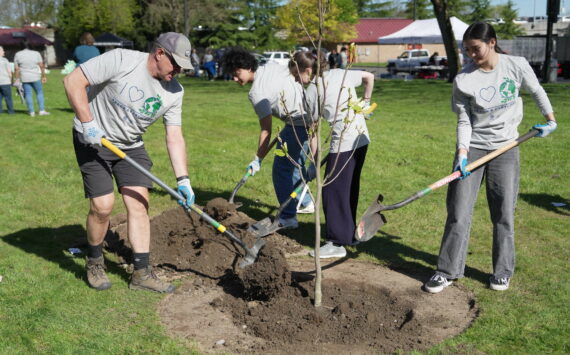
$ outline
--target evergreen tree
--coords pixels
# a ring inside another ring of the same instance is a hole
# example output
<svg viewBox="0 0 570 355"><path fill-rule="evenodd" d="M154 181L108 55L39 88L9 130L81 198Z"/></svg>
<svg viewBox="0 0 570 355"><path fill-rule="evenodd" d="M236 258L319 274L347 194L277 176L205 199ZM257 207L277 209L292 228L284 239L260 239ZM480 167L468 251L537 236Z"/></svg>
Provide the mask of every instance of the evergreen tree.
<svg viewBox="0 0 570 355"><path fill-rule="evenodd" d="M394 6L393 1L366 0L355 0L354 3L359 17L364 18L368 18L389 17L394 14Z"/></svg>
<svg viewBox="0 0 570 355"><path fill-rule="evenodd" d="M499 39L512 39L517 36L523 35L525 33L521 26L513 22L518 16L518 11L514 8L514 4L512 0L508 0L506 4L498 8L500 17L504 20L504 23L499 24L495 26L496 33Z"/></svg>
<svg viewBox="0 0 570 355"><path fill-rule="evenodd" d="M406 17L415 20L433 18L434 16L432 7L429 0L408 0L405 5L404 13Z"/></svg>

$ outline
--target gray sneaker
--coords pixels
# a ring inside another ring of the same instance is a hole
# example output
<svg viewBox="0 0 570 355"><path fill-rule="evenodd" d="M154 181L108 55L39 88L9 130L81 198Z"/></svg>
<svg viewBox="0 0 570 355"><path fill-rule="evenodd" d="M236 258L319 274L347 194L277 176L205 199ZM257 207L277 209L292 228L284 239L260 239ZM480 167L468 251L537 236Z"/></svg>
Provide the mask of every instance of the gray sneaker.
<svg viewBox="0 0 570 355"><path fill-rule="evenodd" d="M298 222L296 217L293 217L285 219L283 218L279 218L279 227L282 229L294 229L298 228Z"/></svg>
<svg viewBox="0 0 570 355"><path fill-rule="evenodd" d="M97 290L104 290L109 289L112 285L105 272L106 268L104 264L104 260L103 256L96 258L91 258L87 257L86 263L87 277L88 282L91 287Z"/></svg>
<svg viewBox="0 0 570 355"><path fill-rule="evenodd" d="M326 244L320 247L320 251L319 255L320 259L331 258L341 258L346 256L346 249L342 246L336 246L331 242L327 242ZM309 252L310 256L314 257L315 255L314 249Z"/></svg>
<svg viewBox="0 0 570 355"><path fill-rule="evenodd" d="M500 278L498 279L491 275L490 280L490 289L498 291L504 291L508 289L509 288L510 278Z"/></svg>
<svg viewBox="0 0 570 355"><path fill-rule="evenodd" d="M148 266L147 268L136 270L132 273L131 278L129 285L129 288L135 290L145 290L157 292L162 293L171 293L177 288L173 285L160 280L154 272L151 266Z"/></svg>

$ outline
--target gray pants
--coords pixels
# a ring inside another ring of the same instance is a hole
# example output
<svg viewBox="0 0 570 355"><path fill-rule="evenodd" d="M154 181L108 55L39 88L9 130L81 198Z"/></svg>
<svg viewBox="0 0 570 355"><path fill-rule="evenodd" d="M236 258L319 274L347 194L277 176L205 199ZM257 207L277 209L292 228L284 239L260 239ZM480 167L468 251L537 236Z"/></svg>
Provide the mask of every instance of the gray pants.
<svg viewBox="0 0 570 355"><path fill-rule="evenodd" d="M473 171L471 175L463 180L457 180L449 184L447 199L447 210L448 214L438 260L437 273L449 279L463 278L468 245L473 208L484 177L486 184L486 191L491 218L493 225L493 248L492 252L493 274L495 278L511 277L514 271L515 263L514 230L514 214L518 191L520 170L519 149L515 147L499 156L485 165ZM468 154L468 161L473 162L491 152L489 151L471 148Z"/></svg>

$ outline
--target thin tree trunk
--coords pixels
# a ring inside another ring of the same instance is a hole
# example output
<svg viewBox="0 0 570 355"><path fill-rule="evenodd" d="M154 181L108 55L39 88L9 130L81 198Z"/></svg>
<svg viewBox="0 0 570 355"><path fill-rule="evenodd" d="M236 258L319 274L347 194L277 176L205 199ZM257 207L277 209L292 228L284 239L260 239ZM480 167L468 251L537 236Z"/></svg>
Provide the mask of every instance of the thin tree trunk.
<svg viewBox="0 0 570 355"><path fill-rule="evenodd" d="M460 67L458 56L458 47L455 38L447 9L447 4L446 0L431 0L442 36L447 56L449 72L448 75L448 82L452 82L459 71Z"/></svg>

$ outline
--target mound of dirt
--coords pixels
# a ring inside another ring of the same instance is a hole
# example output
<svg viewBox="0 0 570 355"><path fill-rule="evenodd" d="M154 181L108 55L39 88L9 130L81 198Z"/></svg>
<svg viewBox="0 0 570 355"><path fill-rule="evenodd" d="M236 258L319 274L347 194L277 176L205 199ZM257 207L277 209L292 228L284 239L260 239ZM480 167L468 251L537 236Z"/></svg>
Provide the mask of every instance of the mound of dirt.
<svg viewBox="0 0 570 355"><path fill-rule="evenodd" d="M471 294L465 290L455 286L436 296L420 291L421 284L418 280L374 264L342 259L323 266L322 307L314 308L314 261L308 258L291 258L292 253L298 255L303 249L297 242L276 233L266 238L267 242L253 265L243 269L236 267L244 252L241 247L204 222L193 212L189 217L183 209L175 208L151 219L151 263L170 271L170 277L182 273L194 275L182 284L175 293L165 297L160 305L161 318L170 333L177 337L195 340L204 352L257 353L285 354L290 353L390 353L396 351L422 350L464 330L476 316L477 308ZM246 230L255 221L222 199L213 199L203 209L251 247L256 239ZM113 227L115 239L108 239L108 246L114 250L128 263L130 259L125 223L116 223Z"/></svg>

